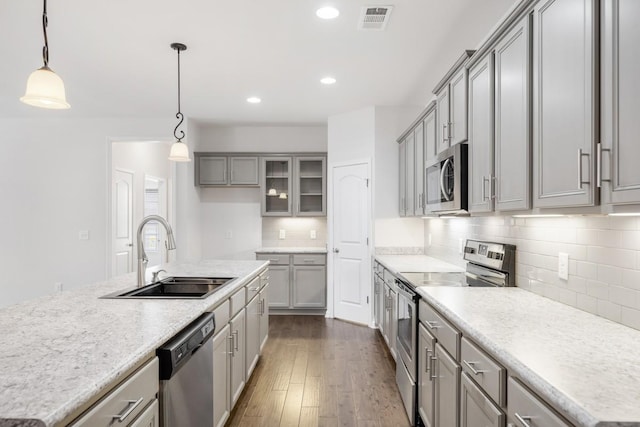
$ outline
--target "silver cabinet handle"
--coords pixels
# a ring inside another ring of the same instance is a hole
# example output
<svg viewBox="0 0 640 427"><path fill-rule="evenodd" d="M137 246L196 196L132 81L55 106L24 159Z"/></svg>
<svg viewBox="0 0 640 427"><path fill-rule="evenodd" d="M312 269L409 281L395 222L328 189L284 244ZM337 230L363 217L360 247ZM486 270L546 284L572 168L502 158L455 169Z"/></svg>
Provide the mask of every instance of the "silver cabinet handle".
<svg viewBox="0 0 640 427"><path fill-rule="evenodd" d="M437 378L435 373L436 369L436 364L434 363L438 360L437 359L436 357L432 357L430 358L430 362L431 366L430 367L431 373L429 377L430 380L433 380Z"/></svg>
<svg viewBox="0 0 640 427"><path fill-rule="evenodd" d="M486 196L486 183L490 183L490 178L485 176L483 176L482 181L482 200L484 201L488 201L489 199L490 198Z"/></svg>
<svg viewBox="0 0 640 427"><path fill-rule="evenodd" d="M596 180L598 189L602 186L602 182L611 182L611 178L607 179L602 179L602 163L603 165L602 156L602 152L609 152L609 157L611 160L611 149L606 149L602 148L602 144L598 142L596 154L597 156L596 160L597 164L597 176ZM610 171L612 171L610 163Z"/></svg>
<svg viewBox="0 0 640 427"><path fill-rule="evenodd" d="M259 290L261 288L257 287L253 287L255 288L249 288L250 291L255 292Z"/></svg>
<svg viewBox="0 0 640 427"><path fill-rule="evenodd" d="M578 151L579 162L578 169L578 185L581 190L584 184L590 184L590 181L583 181L582 176L583 172L582 163L582 157L587 156L585 157L590 157L590 153L583 153L583 151L581 147Z"/></svg>
<svg viewBox="0 0 640 427"><path fill-rule="evenodd" d="M118 423L122 423L143 401L144 399L145 398L141 397L137 400L127 400L127 406L121 414L115 415L112 416L112 419L117 419Z"/></svg>
<svg viewBox="0 0 640 427"><path fill-rule="evenodd" d="M447 130L448 126L447 124L443 124L443 137L442 142L444 143L448 143L449 139L449 138L447 135Z"/></svg>
<svg viewBox="0 0 640 427"><path fill-rule="evenodd" d="M434 322L425 321L426 325L431 329L438 329L442 327L440 326L439 325L438 327L437 322L433 321Z"/></svg>
<svg viewBox="0 0 640 427"><path fill-rule="evenodd" d="M430 369L430 362L431 364L430 356L431 350L427 347L425 347L426 352L425 353L425 373L428 373ZM431 378L429 375L429 380L431 380Z"/></svg>
<svg viewBox="0 0 640 427"><path fill-rule="evenodd" d="M265 304L265 300L264 297L261 301L261 315L265 315L266 313Z"/></svg>
<svg viewBox="0 0 640 427"><path fill-rule="evenodd" d="M304 262L307 263L313 263L314 261L314 259L304 259Z"/></svg>
<svg viewBox="0 0 640 427"><path fill-rule="evenodd" d="M280 260L278 259L269 259L270 262L277 262Z"/></svg>
<svg viewBox="0 0 640 427"><path fill-rule="evenodd" d="M474 365L480 362L469 362L465 360L463 360L463 362L472 372L475 376L480 375L488 371L485 370L479 370L475 369L473 365Z"/></svg>
<svg viewBox="0 0 640 427"><path fill-rule="evenodd" d="M234 356L235 352L234 351L234 339L233 335L229 335L226 339L231 341L231 351L227 352L227 354Z"/></svg>
<svg viewBox="0 0 640 427"><path fill-rule="evenodd" d="M526 421L529 421L533 418L530 416L523 416L519 415L516 411L516 413L514 413L515 418L525 427L531 427L531 425Z"/></svg>
<svg viewBox="0 0 640 427"><path fill-rule="evenodd" d="M238 340L239 342L238 336L239 338L239 334L238 330L236 330L232 332L233 340L233 345L234 351L239 351L239 347Z"/></svg>

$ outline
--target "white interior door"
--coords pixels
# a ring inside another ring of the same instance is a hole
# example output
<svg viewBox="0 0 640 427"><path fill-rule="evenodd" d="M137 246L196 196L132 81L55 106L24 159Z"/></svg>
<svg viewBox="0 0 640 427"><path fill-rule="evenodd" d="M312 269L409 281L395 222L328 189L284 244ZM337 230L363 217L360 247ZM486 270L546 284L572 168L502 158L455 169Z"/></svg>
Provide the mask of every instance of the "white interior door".
<svg viewBox="0 0 640 427"><path fill-rule="evenodd" d="M143 217L150 215L158 215L167 219L167 191L166 180L148 175L145 175L145 181L143 197L144 198L143 213ZM160 266L167 262L166 237L165 229L158 223L154 221L147 224L143 231L143 239L145 251L149 260L148 267Z"/></svg>
<svg viewBox="0 0 640 427"><path fill-rule="evenodd" d="M370 301L371 287L371 271L368 241L371 217L371 198L369 184L369 163L358 163L342 166L334 166L332 183L333 203L332 213L333 231L333 271L334 293L334 317L362 324L369 324L371 315Z"/></svg>
<svg viewBox="0 0 640 427"><path fill-rule="evenodd" d="M113 176L112 193L112 276L117 276L134 271L133 270L133 173L115 168Z"/></svg>

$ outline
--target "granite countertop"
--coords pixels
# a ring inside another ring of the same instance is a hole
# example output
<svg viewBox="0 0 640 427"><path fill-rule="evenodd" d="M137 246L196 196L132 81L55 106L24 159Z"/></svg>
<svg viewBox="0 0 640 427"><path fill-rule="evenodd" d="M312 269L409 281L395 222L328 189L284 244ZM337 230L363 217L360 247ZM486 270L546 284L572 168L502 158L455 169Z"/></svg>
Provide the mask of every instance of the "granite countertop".
<svg viewBox="0 0 640 427"><path fill-rule="evenodd" d="M123 378L125 373L155 353L155 349L172 337L192 321L246 283L269 264L264 261L204 261L196 263L172 263L164 266L168 275L238 277L224 288L204 299L190 300L99 299L99 297L120 290L135 288L136 277L134 273L52 296L43 297L5 308L0 310L0 324L3 330L0 351L0 426L17 425L51 426L61 422L96 396Z"/></svg>
<svg viewBox="0 0 640 427"><path fill-rule="evenodd" d="M322 254L326 254L327 252L326 247L261 247L254 252L259 253L304 253L315 254L313 253Z"/></svg>
<svg viewBox="0 0 640 427"><path fill-rule="evenodd" d="M474 288L418 287L418 293L455 324L463 334L479 344L505 366L509 374L520 378L540 396L552 404L566 417L581 426L597 427L612 426L640 426L640 331L635 330L518 288Z"/></svg>
<svg viewBox="0 0 640 427"><path fill-rule="evenodd" d="M403 272L465 272L464 268L443 261L435 258L423 255L378 255L374 258L386 268L396 275Z"/></svg>

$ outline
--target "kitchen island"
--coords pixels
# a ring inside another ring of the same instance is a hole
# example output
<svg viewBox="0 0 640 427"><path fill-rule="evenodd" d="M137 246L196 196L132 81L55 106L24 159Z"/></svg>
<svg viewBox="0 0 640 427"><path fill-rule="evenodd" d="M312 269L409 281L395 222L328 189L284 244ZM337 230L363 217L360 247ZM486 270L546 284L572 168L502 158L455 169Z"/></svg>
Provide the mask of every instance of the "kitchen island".
<svg viewBox="0 0 640 427"><path fill-rule="evenodd" d="M268 261L221 261L213 260L194 263L173 263L166 265L167 275L233 277L238 278L205 299L100 299L100 297L120 290L124 291L136 287L136 274L132 273L70 291L29 301L0 310L0 323L3 329L0 353L0 426L46 426L63 425L71 421L100 397L139 366L153 357L156 349L204 312L208 311L254 278L267 267Z"/></svg>

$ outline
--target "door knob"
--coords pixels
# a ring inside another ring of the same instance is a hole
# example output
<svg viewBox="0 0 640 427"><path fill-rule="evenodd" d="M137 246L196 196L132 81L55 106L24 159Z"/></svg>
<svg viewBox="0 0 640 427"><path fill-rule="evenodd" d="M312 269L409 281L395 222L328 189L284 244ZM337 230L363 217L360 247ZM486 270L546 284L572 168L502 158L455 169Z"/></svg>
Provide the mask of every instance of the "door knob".
<svg viewBox="0 0 640 427"><path fill-rule="evenodd" d="M340 252L339 248L334 248L333 251L335 253L339 253Z"/></svg>
<svg viewBox="0 0 640 427"><path fill-rule="evenodd" d="M133 244L132 243L128 243L127 246L129 247L133 247Z"/></svg>

